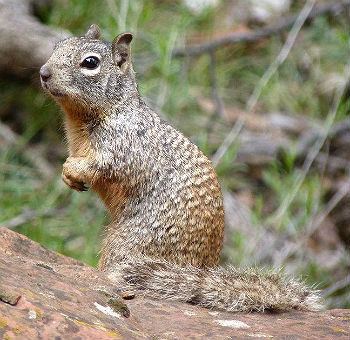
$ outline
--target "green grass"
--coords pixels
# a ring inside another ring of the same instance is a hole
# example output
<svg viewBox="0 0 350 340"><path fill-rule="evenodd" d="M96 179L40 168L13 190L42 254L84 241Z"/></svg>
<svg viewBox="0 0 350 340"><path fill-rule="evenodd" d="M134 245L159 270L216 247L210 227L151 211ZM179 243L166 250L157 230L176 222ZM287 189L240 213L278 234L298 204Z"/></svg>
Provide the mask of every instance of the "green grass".
<svg viewBox="0 0 350 340"><path fill-rule="evenodd" d="M212 155L231 127L223 118L215 117L210 130L207 123L213 118L199 107L196 96L211 98L209 70L212 64L206 55L193 59L172 59L172 49L184 42L185 37L200 32L210 33L215 31L216 10L208 10L195 17L178 1L107 1L75 0L70 1L54 1L53 8L40 13L42 20L49 25L62 27L81 36L92 22L100 24L105 38L111 40L122 31L133 31L136 38L133 43L134 59L142 94L147 97L152 106L158 108L163 116L200 146L208 156ZM38 217L15 229L50 248L93 265L97 263L102 226L109 222L104 209L95 194L72 192L61 183L60 176L61 166L65 156L61 114L55 104L37 88L16 80L0 80L1 118L22 135L17 144L9 150L1 149L0 160L0 223L14 217L26 209L32 209L39 212L48 209L59 209L57 214ZM341 76L350 54L347 23L341 18L336 21L325 18L318 18L302 31L286 62L281 66L264 89L258 104L258 112L285 112L323 121L327 115L333 98L332 94L320 89L332 73ZM315 168L307 173L294 199L278 222L271 221L271 217L281 205L300 172L300 165L296 160L293 151L286 151L282 157L271 162L261 170L261 177L257 180L246 165L234 163L239 144L235 143L226 154L217 169L223 188L235 193L248 189L255 197L251 207L253 227L258 231L266 228L282 239L298 240L311 220L326 204L326 190L322 173ZM217 51L217 77L220 93L226 106L243 110L258 81L278 53L284 41L279 35L261 44L228 48ZM346 265L341 261L337 270L324 268L315 258L318 254L308 254L307 258L295 254L284 264L295 263L290 270L296 275L303 274L311 283L320 282L322 287L326 287L347 271ZM224 254L235 264L249 264L249 258L259 263L249 245L251 241L244 231L235 231L231 236ZM56 176L48 180L42 177L33 164L23 156L23 150L30 144L44 145L45 155L56 170ZM349 101L343 100L335 120L345 119L350 113ZM12 111L20 112L21 117L12 117ZM261 264L273 264L272 260L263 260ZM271 248L271 258L278 251Z"/></svg>
<svg viewBox="0 0 350 340"><path fill-rule="evenodd" d="M10 157L2 157L1 162L1 205L1 220L6 221L26 210L35 210L39 216L15 229L51 249L91 264L96 265L99 246L99 236L101 227L106 223L106 214L102 206L94 195L90 193L81 194L68 190L60 180L59 169L57 169L57 177L49 181L41 180L39 173L22 161L20 155ZM41 213L50 209L54 212L47 215Z"/></svg>

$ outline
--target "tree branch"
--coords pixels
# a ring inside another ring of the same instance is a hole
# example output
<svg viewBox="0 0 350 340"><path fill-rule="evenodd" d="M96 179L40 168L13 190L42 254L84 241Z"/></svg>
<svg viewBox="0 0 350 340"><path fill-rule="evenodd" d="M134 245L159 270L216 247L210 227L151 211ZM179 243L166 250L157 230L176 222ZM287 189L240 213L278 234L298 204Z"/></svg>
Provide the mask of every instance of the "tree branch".
<svg viewBox="0 0 350 340"><path fill-rule="evenodd" d="M298 15L292 15L282 19L277 23L252 32L234 33L230 34L230 35L207 42L191 46L191 45L176 49L173 52L173 57L196 56L212 52L219 48L238 43L254 42L258 40L272 36L289 28L294 24L298 17ZM350 0L343 0L333 3L328 3L316 6L314 8L308 15L307 20L311 20L319 16L329 14L336 15L345 9L350 7Z"/></svg>
<svg viewBox="0 0 350 340"><path fill-rule="evenodd" d="M35 17L33 12L35 4L39 5L38 1L28 0L0 0L0 72L18 76L22 78L29 76L38 70L41 65L45 63L52 52L55 43L70 36L69 32L59 29L52 28L43 24Z"/></svg>

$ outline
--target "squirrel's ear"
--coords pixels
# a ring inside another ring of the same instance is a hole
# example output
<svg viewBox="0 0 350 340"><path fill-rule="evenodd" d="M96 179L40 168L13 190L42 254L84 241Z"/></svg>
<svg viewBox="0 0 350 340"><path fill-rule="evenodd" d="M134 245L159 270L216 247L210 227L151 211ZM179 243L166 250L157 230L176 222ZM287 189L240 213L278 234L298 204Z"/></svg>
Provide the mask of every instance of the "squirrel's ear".
<svg viewBox="0 0 350 340"><path fill-rule="evenodd" d="M130 33L123 33L119 35L113 40L112 47L112 53L114 61L118 67L119 67L124 71L127 67L130 62L131 57L131 53L130 44L134 36Z"/></svg>
<svg viewBox="0 0 350 340"><path fill-rule="evenodd" d="M92 39L99 39L101 35L101 31L98 25L94 24L92 24L89 28L87 32L86 32L84 36L87 38Z"/></svg>

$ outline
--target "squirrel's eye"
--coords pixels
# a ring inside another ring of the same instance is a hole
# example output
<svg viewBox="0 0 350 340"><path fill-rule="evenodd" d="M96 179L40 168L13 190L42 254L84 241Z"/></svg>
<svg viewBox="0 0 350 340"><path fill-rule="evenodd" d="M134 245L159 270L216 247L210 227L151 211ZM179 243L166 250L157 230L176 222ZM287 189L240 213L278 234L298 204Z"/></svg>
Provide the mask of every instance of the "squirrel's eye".
<svg viewBox="0 0 350 340"><path fill-rule="evenodd" d="M100 61L97 57L93 56L90 56L86 58L81 62L80 66L89 69L96 69L99 65Z"/></svg>

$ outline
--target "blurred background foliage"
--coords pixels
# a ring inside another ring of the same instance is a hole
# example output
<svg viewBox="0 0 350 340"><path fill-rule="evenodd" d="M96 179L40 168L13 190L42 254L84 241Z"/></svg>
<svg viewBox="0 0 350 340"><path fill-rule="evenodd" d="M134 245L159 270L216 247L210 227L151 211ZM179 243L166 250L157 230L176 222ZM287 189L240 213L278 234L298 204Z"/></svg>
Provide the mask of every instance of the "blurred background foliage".
<svg viewBox="0 0 350 340"><path fill-rule="evenodd" d="M265 16L256 9L257 1L199 1L53 0L49 5L40 7L36 14L45 25L67 29L75 35L82 35L91 23L99 24L107 41L123 31L132 31L136 38L133 43L134 67L137 73L141 93L160 115L185 134L211 158L239 118L244 119L245 125L216 166L224 192L227 230L222 262L239 266L258 265L281 267L289 274L302 276L308 282L324 290L328 305L332 307L350 307L349 245L350 241L350 200L349 191L350 133L348 120L350 112L348 80L345 68L350 59L349 27L349 12L316 17L302 28L287 58L264 87L253 110L247 113L247 103L263 74L275 59L285 42L288 30L248 44L235 44L215 50L215 59L208 54L182 58L174 57L175 49L219 38L232 33L254 31L283 17L299 13L304 5L304 1L277 1L281 8L265 8ZM31 80L8 76L0 76L0 116L2 126L8 128L14 140L9 148L0 143L0 225L8 226L49 248L93 265L97 265L102 227L109 222L105 210L95 194L74 192L63 185L60 178L61 166L66 156L62 115L57 106L40 90L36 69ZM341 95L325 141L318 151L315 145L331 115L337 93ZM310 167L306 165L315 150L314 160Z"/></svg>

